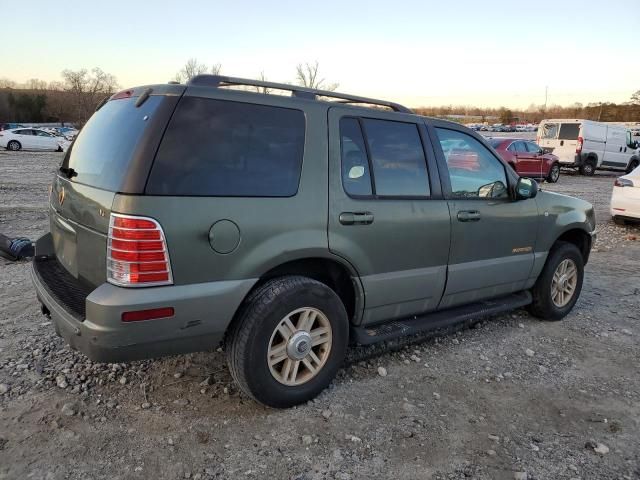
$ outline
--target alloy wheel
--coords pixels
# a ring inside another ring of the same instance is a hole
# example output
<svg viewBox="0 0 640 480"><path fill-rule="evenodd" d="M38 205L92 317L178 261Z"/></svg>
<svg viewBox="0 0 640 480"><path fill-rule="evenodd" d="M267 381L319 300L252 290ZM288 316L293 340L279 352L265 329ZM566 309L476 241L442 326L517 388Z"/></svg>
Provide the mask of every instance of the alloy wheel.
<svg viewBox="0 0 640 480"><path fill-rule="evenodd" d="M327 361L331 350L332 340L332 329L328 317L319 310L311 307L303 307L295 310L288 314L279 322L270 338L267 359L270 371L274 378L279 382L288 386L294 386L301 385L309 381L319 373Z"/></svg>
<svg viewBox="0 0 640 480"><path fill-rule="evenodd" d="M551 299L556 307L561 308L567 305L572 299L576 289L578 278L578 270L574 261L570 259L565 259L559 264L554 273L551 285Z"/></svg>

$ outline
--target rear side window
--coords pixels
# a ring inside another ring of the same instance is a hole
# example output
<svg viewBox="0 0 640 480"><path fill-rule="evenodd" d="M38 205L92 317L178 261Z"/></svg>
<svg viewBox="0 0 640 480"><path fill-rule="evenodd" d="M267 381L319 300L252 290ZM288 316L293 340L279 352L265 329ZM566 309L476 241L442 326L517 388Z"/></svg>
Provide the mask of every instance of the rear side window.
<svg viewBox="0 0 640 480"><path fill-rule="evenodd" d="M417 125L409 123L371 119L345 117L340 120L342 171L343 187L350 196L403 197L428 197L430 192L425 156Z"/></svg>
<svg viewBox="0 0 640 480"><path fill-rule="evenodd" d="M370 157L375 181L376 194L382 196L429 196L429 182L426 167L426 160L417 125L410 123L370 119L362 119L369 148Z"/></svg>
<svg viewBox="0 0 640 480"><path fill-rule="evenodd" d="M563 123L560 127L558 139L565 140L577 140L578 136L579 136L580 124L570 123Z"/></svg>
<svg viewBox="0 0 640 480"><path fill-rule="evenodd" d="M368 160L365 144L359 121L355 118L345 117L340 120L342 171L343 185L345 190L349 195L358 196L368 196L372 195L372 187L370 173L370 166Z"/></svg>
<svg viewBox="0 0 640 480"><path fill-rule="evenodd" d="M184 97L178 105L160 145L147 185L146 193L158 195L201 196L288 197L297 193L303 158L305 131L305 119L302 111L269 106L194 97Z"/></svg>

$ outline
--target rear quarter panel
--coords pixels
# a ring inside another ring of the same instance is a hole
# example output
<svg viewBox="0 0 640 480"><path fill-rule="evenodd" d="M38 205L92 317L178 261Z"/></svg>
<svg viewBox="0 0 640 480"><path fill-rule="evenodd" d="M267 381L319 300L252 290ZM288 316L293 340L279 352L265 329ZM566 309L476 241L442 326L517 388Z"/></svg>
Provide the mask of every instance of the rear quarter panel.
<svg viewBox="0 0 640 480"><path fill-rule="evenodd" d="M152 217L160 223L166 235L175 285L226 280L256 279L270 269L288 261L304 258L329 256L327 235L328 181L326 120L328 108L316 102L309 102L304 105L306 128L303 163L298 191L295 196L286 198L211 197L117 195L111 209L115 212ZM210 246L209 235L211 227L221 220L229 220L235 224L240 232L239 244L231 253L218 253ZM278 99L268 100L261 94L261 103L278 105ZM234 97L234 92L222 92L215 98Z"/></svg>

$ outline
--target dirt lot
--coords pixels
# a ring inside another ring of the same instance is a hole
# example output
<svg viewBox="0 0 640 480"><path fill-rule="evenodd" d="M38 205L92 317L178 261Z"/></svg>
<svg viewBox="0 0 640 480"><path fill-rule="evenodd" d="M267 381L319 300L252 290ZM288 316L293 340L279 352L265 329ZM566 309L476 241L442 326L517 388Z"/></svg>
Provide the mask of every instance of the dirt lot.
<svg viewBox="0 0 640 480"><path fill-rule="evenodd" d="M614 226L608 214L608 200L615 173L598 173L593 179L564 174L558 184L543 187L583 198L597 206L599 238L587 270L583 293L573 313L560 323L543 323L521 311L491 319L466 330L346 366L331 387L312 403L284 412L263 408L239 394L232 382L220 351L130 364L93 364L80 354L74 353L55 335L51 324L41 315L29 279L29 264L0 260L0 479L198 479L223 478L324 479L503 479L640 479L640 228ZM0 154L0 233L36 237L47 230L46 202L48 186L61 154L8 153ZM387 376L380 375L377 367L385 367Z"/></svg>

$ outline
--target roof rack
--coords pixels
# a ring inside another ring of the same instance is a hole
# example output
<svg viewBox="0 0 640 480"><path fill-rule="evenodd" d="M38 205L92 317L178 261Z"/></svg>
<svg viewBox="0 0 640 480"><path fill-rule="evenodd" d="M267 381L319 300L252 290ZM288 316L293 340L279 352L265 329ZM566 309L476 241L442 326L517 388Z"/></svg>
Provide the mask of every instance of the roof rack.
<svg viewBox="0 0 640 480"><path fill-rule="evenodd" d="M269 88L287 91L290 91L293 97L318 100L318 97L324 97L337 99L340 103L377 105L387 107L396 112L413 114L412 110L400 104L392 102L322 90L287 84L264 81L208 74L202 74L192 77L187 83L187 85L214 87L214 88L230 86L251 86Z"/></svg>

